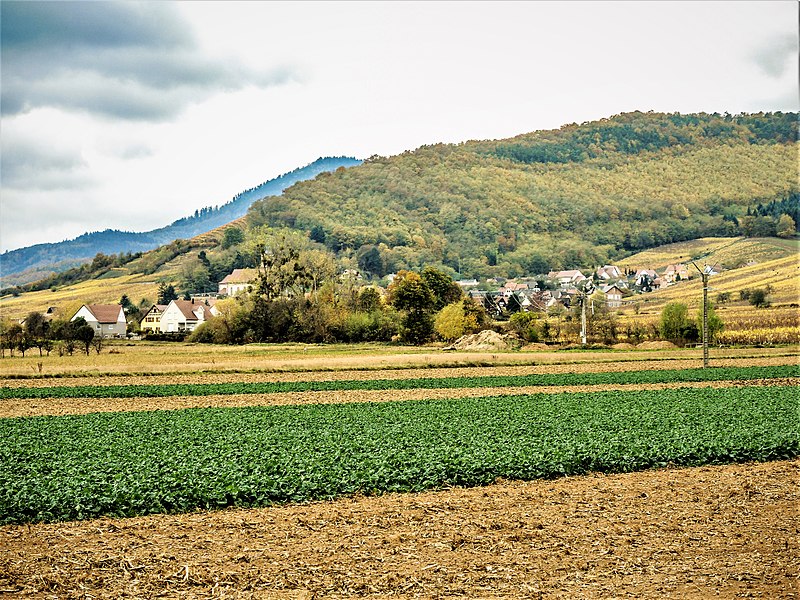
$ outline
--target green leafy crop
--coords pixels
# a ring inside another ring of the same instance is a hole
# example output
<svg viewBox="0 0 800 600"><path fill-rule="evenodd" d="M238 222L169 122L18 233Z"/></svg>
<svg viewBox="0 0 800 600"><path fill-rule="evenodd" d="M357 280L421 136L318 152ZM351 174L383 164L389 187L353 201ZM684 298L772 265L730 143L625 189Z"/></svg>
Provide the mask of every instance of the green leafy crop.
<svg viewBox="0 0 800 600"><path fill-rule="evenodd" d="M389 491L413 491L456 485L484 485L500 477L518 479L546 478L597 471L616 472L663 466L774 460L800 455L795 386L754 387L531 395L435 401L269 407L91 414L82 416L0 419L0 524L92 518L101 515L125 516L231 506L255 506L329 498L356 493L377 494Z"/></svg>
<svg viewBox="0 0 800 600"><path fill-rule="evenodd" d="M800 376L800 366L796 365L757 367L733 367L706 369L665 370L589 373L542 374L519 376L498 376L439 378L420 378L377 380L283 382L247 383L136 385L88 386L59 386L43 388L0 388L0 399L23 398L122 398L248 394L262 394L288 392L360 390L443 389L491 387L600 385L743 380L795 377Z"/></svg>

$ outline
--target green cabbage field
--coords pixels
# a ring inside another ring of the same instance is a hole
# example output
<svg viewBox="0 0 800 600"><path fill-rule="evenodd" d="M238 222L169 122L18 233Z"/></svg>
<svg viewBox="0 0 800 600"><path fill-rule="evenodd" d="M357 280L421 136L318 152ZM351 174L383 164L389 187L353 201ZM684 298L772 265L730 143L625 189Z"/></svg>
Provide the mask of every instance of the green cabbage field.
<svg viewBox="0 0 800 600"><path fill-rule="evenodd" d="M800 455L797 386L745 386L737 387L545 394L444 400L136 412L0 419L0 520L3 524L92 518L101 515L126 516L232 506L256 506L331 498L355 493L372 494L488 484L499 478L518 479L549 478L595 471L616 472L666 466L773 460ZM685 380L706 373L723 378L724 369L690 372L664 371L575 375L580 382L629 381ZM748 370L750 378L797 375L796 366ZM374 386L432 385L433 381L455 386L455 380L389 380L366 382ZM508 385L537 385L519 380L568 382L571 376L534 376L513 379ZM499 385L496 378L476 378L460 385ZM88 393L80 388L48 388L47 393ZM172 389L185 386L135 386L130 392L151 387ZM741 368L726 377L745 378ZM358 382L326 382L333 386ZM115 388L118 395L129 388Z"/></svg>

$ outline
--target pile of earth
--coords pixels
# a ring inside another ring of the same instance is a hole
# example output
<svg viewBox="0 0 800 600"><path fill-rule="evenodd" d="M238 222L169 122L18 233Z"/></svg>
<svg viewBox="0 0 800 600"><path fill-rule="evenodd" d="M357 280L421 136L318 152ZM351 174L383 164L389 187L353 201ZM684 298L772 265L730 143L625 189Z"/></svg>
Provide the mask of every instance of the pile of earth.
<svg viewBox="0 0 800 600"><path fill-rule="evenodd" d="M667 341L649 341L638 344L636 347L637 350L653 350L674 349L678 347L671 342Z"/></svg>
<svg viewBox="0 0 800 600"><path fill-rule="evenodd" d="M460 338L451 346L445 349L468 351L496 351L513 350L518 349L521 345L520 340L515 336L508 334L501 334L492 330L484 330L479 333L466 335Z"/></svg>

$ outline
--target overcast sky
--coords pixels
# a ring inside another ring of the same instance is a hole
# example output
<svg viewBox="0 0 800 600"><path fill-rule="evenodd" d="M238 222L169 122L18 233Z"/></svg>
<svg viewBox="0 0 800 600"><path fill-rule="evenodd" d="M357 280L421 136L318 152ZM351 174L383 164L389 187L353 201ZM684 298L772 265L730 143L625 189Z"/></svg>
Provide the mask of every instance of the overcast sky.
<svg viewBox="0 0 800 600"><path fill-rule="evenodd" d="M745 112L798 110L798 2L714 2L174 2L1 2L1 20L0 250L57 241L108 228L143 231L163 226L202 207L228 202L236 193L325 156L392 155L430 143L502 138L630 111Z"/></svg>

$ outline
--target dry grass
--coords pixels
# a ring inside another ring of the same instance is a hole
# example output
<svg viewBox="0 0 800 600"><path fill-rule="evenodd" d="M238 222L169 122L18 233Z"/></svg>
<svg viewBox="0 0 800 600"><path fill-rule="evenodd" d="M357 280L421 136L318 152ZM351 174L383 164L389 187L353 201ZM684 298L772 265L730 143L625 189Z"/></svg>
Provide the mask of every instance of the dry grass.
<svg viewBox="0 0 800 600"><path fill-rule="evenodd" d="M496 352L492 353L470 352L446 352L428 347L408 347L373 344L347 345L304 345L298 344L227 346L180 343L123 343L106 345L101 354L39 357L35 349L29 350L24 358L18 355L0 359L0 378L18 377L101 376L108 374L147 374L235 372L341 371L420 368L513 365L539 365L628 362L643 365L650 361L696 361L699 367L702 360L702 351L695 348L677 348L665 350ZM739 359L774 356L798 356L798 346L765 348L728 348L712 350L712 359Z"/></svg>

